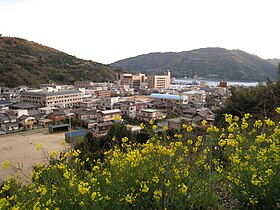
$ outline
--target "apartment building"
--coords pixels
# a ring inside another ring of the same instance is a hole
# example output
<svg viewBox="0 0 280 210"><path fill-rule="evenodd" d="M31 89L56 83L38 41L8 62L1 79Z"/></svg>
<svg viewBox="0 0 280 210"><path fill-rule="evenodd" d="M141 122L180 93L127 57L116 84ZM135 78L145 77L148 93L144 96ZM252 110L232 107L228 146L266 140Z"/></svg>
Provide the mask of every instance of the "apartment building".
<svg viewBox="0 0 280 210"><path fill-rule="evenodd" d="M140 87L145 83L146 79L146 78L145 74L139 73L133 73L135 74L127 73L123 73L119 75L121 76L120 77L121 85L130 85L128 86L134 88L138 88Z"/></svg>
<svg viewBox="0 0 280 210"><path fill-rule="evenodd" d="M168 89L170 87L171 75L170 71L168 70L163 74L165 75L153 75L147 76L147 78L148 88L155 89Z"/></svg>
<svg viewBox="0 0 280 210"><path fill-rule="evenodd" d="M122 112L123 116L125 116L129 118L133 118L133 120L136 116L136 106L134 102L128 101L123 101L115 103L113 107L116 109L120 109Z"/></svg>
<svg viewBox="0 0 280 210"><path fill-rule="evenodd" d="M204 90L194 90L190 91L184 92L183 93L184 96L188 96L189 100L189 102L198 103L205 104L206 102L206 94Z"/></svg>
<svg viewBox="0 0 280 210"><path fill-rule="evenodd" d="M101 99L97 101L97 108L100 110L109 110L113 109L113 105L118 102L119 102L120 98L121 97L104 97L106 98L101 98Z"/></svg>
<svg viewBox="0 0 280 210"><path fill-rule="evenodd" d="M47 89L38 89L40 90L36 90L21 92L21 101L24 102L30 103L37 106L38 107L44 107L48 106L61 105L65 107L72 107L72 106L77 104L82 101L82 96L83 96L82 92L81 92L77 90L66 90L60 91L50 92L49 93Z"/></svg>

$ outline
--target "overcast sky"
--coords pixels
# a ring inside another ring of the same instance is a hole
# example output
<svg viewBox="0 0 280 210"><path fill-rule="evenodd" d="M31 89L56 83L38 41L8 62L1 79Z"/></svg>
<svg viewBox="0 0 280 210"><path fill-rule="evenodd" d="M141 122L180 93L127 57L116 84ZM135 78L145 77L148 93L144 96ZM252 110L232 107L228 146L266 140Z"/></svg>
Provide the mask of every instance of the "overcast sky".
<svg viewBox="0 0 280 210"><path fill-rule="evenodd" d="M230 49L240 49L263 58L280 58L280 0L148 0L0 0L0 34L13 37L19 37L51 47L83 59L88 59L106 64L122 59L152 52L178 52L207 47L220 47Z"/></svg>

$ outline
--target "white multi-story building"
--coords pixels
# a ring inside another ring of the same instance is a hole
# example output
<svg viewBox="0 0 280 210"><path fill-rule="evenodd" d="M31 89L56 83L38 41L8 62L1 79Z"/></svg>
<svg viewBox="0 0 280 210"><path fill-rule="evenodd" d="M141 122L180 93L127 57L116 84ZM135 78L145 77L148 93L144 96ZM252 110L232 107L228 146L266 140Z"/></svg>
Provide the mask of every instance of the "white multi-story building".
<svg viewBox="0 0 280 210"><path fill-rule="evenodd" d="M148 88L155 89L168 89L170 87L171 75L170 71L168 69L164 75L153 75L147 76L147 78Z"/></svg>
<svg viewBox="0 0 280 210"><path fill-rule="evenodd" d="M139 73L133 73L135 74L127 73L123 73L119 75L121 76L120 77L121 85L129 85L130 87L137 88L141 87L145 82L146 79L145 74Z"/></svg>
<svg viewBox="0 0 280 210"><path fill-rule="evenodd" d="M103 98L99 98L101 99L97 101L97 108L100 110L109 110L113 109L113 105L118 102L119 102L120 98L121 97L105 97Z"/></svg>
<svg viewBox="0 0 280 210"><path fill-rule="evenodd" d="M44 107L48 106L61 105L65 107L70 107L77 104L83 100L82 97L83 96L82 92L81 92L77 90L70 90L56 91L58 90L43 88L45 89L43 89L21 92L21 101L33 104L39 107ZM54 92L49 92L52 91Z"/></svg>

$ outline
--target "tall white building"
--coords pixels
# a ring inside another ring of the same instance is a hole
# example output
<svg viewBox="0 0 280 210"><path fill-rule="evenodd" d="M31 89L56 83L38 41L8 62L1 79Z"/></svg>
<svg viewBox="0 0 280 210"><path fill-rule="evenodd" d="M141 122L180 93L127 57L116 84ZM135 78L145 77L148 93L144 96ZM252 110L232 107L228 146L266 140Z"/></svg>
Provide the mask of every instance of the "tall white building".
<svg viewBox="0 0 280 210"><path fill-rule="evenodd" d="M153 75L147 76L147 78L148 88L155 89L168 89L170 87L171 75L170 71L168 70L163 74L165 75Z"/></svg>

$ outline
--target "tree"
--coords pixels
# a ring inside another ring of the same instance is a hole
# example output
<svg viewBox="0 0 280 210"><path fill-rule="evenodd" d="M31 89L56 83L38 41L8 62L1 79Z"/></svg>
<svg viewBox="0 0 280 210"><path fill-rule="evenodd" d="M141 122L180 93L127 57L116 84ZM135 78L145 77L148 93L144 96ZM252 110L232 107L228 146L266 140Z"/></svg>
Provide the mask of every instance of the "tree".
<svg viewBox="0 0 280 210"><path fill-rule="evenodd" d="M255 117L260 118L266 118L264 117L274 118L274 110L280 106L280 80L276 83L274 83L270 80L268 80L265 85L261 84L255 87L244 88L239 88L233 87L231 90L232 95L226 102L224 107L216 113L216 123L222 122L224 117L223 115L226 113L241 117L243 115L246 113L252 113Z"/></svg>

